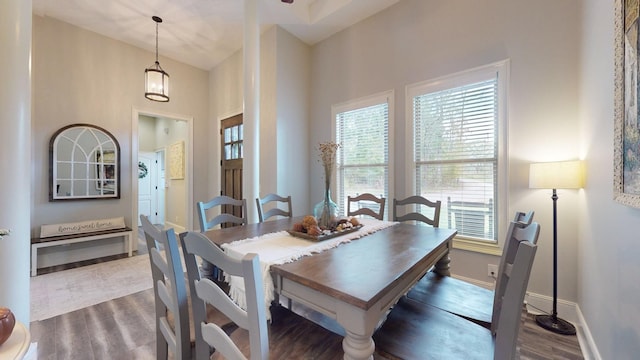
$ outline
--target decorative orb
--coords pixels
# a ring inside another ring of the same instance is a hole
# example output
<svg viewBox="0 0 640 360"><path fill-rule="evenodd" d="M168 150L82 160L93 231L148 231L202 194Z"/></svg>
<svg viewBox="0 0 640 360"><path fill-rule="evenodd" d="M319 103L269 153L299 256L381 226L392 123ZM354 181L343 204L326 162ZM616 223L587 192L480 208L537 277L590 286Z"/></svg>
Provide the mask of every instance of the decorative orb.
<svg viewBox="0 0 640 360"><path fill-rule="evenodd" d="M0 345L2 345L10 336L12 332L15 325L15 318L13 314L10 309L4 307L0 307Z"/></svg>

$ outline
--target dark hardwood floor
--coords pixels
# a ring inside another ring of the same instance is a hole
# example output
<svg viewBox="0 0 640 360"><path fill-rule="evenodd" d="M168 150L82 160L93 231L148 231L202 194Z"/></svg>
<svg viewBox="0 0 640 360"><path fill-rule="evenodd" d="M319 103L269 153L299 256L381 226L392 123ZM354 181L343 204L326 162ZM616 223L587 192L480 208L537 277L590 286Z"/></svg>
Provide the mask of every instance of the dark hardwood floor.
<svg viewBox="0 0 640 360"><path fill-rule="evenodd" d="M38 342L38 360L108 359L155 359L154 303L153 290L149 289L144 291L51 318L31 323L32 342ZM532 315L523 312L523 324L520 330L518 342L518 360L583 359L576 336L566 336L554 334L537 326ZM384 360L384 357L376 356L377 360Z"/></svg>

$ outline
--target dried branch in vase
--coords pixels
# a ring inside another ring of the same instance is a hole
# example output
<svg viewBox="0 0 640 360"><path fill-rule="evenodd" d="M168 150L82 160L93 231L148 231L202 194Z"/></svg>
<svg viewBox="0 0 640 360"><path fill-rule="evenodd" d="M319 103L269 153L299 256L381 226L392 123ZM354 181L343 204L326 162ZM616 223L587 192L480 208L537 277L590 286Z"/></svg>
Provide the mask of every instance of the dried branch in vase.
<svg viewBox="0 0 640 360"><path fill-rule="evenodd" d="M325 177L325 187L328 189L330 185L333 169L336 163L336 157L337 151L341 145L337 143L329 141L327 142L323 142L319 144L320 159L324 169Z"/></svg>

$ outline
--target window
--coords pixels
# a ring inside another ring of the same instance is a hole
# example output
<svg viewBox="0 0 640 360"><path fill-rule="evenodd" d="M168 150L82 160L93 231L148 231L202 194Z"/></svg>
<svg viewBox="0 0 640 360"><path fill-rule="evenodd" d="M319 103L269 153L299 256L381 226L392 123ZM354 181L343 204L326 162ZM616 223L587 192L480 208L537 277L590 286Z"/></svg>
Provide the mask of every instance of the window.
<svg viewBox="0 0 640 360"><path fill-rule="evenodd" d="M414 182L416 193L429 199L442 201L440 226L458 229L458 239L497 245L499 225L497 219L503 219L502 211L506 206L506 195L498 191L506 172L506 161L504 157L504 135L503 126L506 122L506 91L508 62L504 61L445 77L410 86L407 90L412 126L407 127L412 133L413 172L410 177Z"/></svg>
<svg viewBox="0 0 640 360"><path fill-rule="evenodd" d="M364 193L370 193L376 196L389 199L391 188L392 170L389 165L392 132L391 119L393 112L393 91L383 93L332 107L332 113L335 120L335 141L341 144L337 154L336 188L340 215L344 216L346 212L346 200L349 195L353 196Z"/></svg>

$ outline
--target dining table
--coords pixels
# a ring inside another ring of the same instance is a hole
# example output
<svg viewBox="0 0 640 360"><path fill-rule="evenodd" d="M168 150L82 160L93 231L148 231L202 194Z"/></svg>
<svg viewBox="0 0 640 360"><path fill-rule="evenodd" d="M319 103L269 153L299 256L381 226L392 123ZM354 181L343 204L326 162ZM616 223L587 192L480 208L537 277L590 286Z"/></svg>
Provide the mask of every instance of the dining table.
<svg viewBox="0 0 640 360"><path fill-rule="evenodd" d="M269 271L274 283L274 292L277 297L302 304L336 321L344 330L343 346L345 359L373 359L375 345L372 336L375 331L384 321L390 309L430 269L448 277L450 264L449 253L456 230L406 223L395 223L376 231L328 249L284 263L270 265ZM227 228L210 230L204 233L213 243L224 248L239 240L253 239L264 235L292 229L294 224L301 221L303 217L293 217Z"/></svg>

